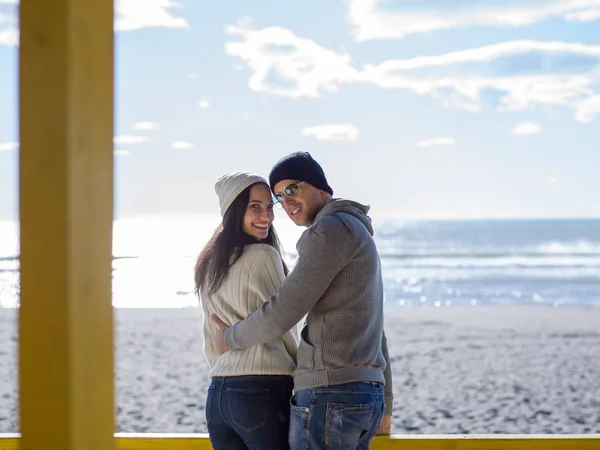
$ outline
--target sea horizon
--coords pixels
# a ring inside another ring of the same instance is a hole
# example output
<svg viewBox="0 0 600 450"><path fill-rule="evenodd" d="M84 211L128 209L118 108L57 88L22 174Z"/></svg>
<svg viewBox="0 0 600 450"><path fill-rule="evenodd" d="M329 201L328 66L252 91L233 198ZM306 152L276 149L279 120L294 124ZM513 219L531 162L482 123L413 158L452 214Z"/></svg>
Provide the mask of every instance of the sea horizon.
<svg viewBox="0 0 600 450"><path fill-rule="evenodd" d="M386 305L416 307L474 306L511 304L565 306L600 306L600 219L591 218L575 219L522 218L496 219L374 219L375 238L381 258ZM198 305L193 290L193 269L196 257L220 221L220 216L210 215L185 218L172 217L116 219L114 223L113 246L113 304L118 308L176 308ZM17 222L0 221L0 307L15 307L18 302L18 261L19 247ZM278 209L274 224L282 243L286 262L293 267L296 256L295 245L304 229L296 226Z"/></svg>

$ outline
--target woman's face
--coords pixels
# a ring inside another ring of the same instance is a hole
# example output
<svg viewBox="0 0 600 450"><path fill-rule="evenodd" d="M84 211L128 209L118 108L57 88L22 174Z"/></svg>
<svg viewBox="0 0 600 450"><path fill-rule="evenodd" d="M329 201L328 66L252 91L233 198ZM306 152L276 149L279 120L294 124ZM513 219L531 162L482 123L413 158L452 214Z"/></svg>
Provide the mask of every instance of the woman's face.
<svg viewBox="0 0 600 450"><path fill-rule="evenodd" d="M250 191L250 196L243 222L243 229L245 233L259 240L263 240L268 236L269 230L274 219L273 202L269 187L263 184L257 184L252 187Z"/></svg>

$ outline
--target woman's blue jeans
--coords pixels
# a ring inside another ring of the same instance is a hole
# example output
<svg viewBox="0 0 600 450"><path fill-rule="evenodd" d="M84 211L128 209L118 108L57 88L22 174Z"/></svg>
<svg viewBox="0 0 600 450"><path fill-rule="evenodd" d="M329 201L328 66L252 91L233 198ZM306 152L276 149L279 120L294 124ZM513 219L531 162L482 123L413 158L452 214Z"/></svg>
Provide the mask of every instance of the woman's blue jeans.
<svg viewBox="0 0 600 450"><path fill-rule="evenodd" d="M288 450L289 421L290 417L290 400L293 388L293 380L291 376L267 375L253 375L255 376L215 377L209 386L206 405L206 416L209 435L214 450Z"/></svg>

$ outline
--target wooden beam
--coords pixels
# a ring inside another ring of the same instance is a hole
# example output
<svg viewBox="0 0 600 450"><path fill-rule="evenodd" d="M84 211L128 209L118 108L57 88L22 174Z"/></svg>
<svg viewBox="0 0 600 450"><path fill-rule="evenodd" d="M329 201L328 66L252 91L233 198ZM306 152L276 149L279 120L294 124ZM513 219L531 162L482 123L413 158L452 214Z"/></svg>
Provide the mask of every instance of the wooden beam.
<svg viewBox="0 0 600 450"><path fill-rule="evenodd" d="M21 290L19 319L20 349L20 404L21 450L107 450L114 447L113 350L113 321L111 299L112 224L113 214L113 0L22 0L20 6L19 90L20 100L20 176Z"/></svg>
<svg viewBox="0 0 600 450"><path fill-rule="evenodd" d="M370 448L374 450L396 449L401 450L568 450L572 449L583 450L591 450L600 449L600 435L499 435L396 435L391 438L375 438Z"/></svg>
<svg viewBox="0 0 600 450"><path fill-rule="evenodd" d="M207 434L116 434L117 449L138 450L211 450L213 449Z"/></svg>
<svg viewBox="0 0 600 450"><path fill-rule="evenodd" d="M600 450L600 434L594 434L589 435L393 435L392 438L376 437L371 446L371 450L573 450ZM208 450L213 449L206 434L132 434L123 433L116 435L117 450ZM19 440L18 435L0 435L0 450L19 450Z"/></svg>

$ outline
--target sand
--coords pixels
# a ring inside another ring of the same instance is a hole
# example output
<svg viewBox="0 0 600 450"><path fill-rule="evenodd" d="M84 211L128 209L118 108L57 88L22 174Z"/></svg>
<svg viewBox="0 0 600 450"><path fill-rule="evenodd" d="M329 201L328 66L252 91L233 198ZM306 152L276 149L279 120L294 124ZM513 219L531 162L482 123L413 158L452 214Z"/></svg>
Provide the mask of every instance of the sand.
<svg viewBox="0 0 600 450"><path fill-rule="evenodd" d="M554 308L539 306L478 307L439 308L390 308L386 310L386 325L393 367L395 399L392 429L393 433L430 434L483 433L600 433L600 308ZM119 432L207 432L203 409L207 384L207 366L202 353L201 311L195 308L185 309L116 309L116 352L117 428ZM14 310L0 309L0 433L18 432L16 349L16 316Z"/></svg>

